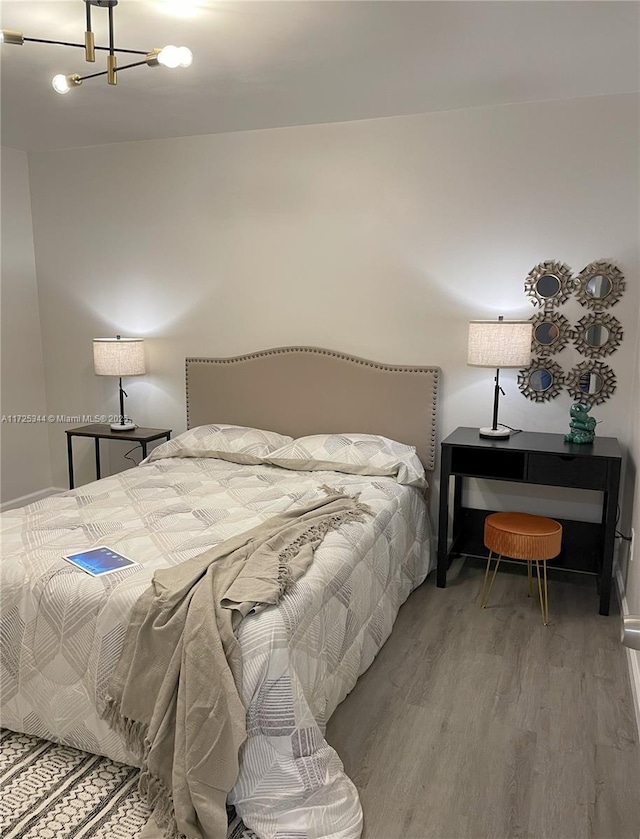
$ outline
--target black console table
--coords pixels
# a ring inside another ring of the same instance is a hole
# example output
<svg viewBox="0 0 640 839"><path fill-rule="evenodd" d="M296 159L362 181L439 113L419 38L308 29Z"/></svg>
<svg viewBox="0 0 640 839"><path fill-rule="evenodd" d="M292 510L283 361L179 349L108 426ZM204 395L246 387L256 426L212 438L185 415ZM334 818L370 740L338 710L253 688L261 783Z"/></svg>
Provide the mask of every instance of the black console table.
<svg viewBox="0 0 640 839"><path fill-rule="evenodd" d="M621 453L616 438L596 438L593 444L581 445L564 442L561 434L522 432L501 440L480 438L477 428L460 427L442 442L437 569L437 585L445 588L447 570L453 557L460 554L486 557L488 553L483 542L483 524L489 511L462 507L463 479L467 477L581 489L603 491L602 516L600 524L562 519L556 519L563 525L563 547L559 557L548 563L550 567L596 574L599 580L600 614L609 615L618 496L621 464ZM453 497L453 543L448 549L449 523L449 486L452 475L455 481Z"/></svg>

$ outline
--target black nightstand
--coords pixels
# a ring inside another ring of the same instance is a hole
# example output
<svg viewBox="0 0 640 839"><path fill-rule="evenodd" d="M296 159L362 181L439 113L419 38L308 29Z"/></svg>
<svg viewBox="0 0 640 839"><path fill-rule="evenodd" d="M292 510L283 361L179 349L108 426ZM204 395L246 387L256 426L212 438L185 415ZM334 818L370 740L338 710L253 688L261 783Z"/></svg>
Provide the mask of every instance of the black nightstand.
<svg viewBox="0 0 640 839"><path fill-rule="evenodd" d="M484 520L490 511L467 508L462 505L463 479L470 477L568 488L598 490L603 493L601 523L557 519L563 526L562 550L558 558L548 563L549 567L595 574L599 580L600 614L609 615L612 580L616 517L621 465L621 453L616 438L596 437L593 444L581 445L565 443L562 434L522 432L500 440L479 437L478 429L460 427L442 442L437 575L437 586L446 587L446 574L452 558L459 554L486 557L488 553L484 545L483 534ZM448 548L449 498L449 482L452 475L455 481L453 505L453 544Z"/></svg>
<svg viewBox="0 0 640 839"><path fill-rule="evenodd" d="M68 465L69 473L69 489L75 489L74 477L72 440L74 436L95 438L95 446L96 479L101 479L100 451L99 440L104 439L139 443L142 448L143 458L147 456L147 443L164 438L169 441L172 431L167 429L145 428L139 427L129 431L121 432L113 431L109 424L92 424L66 430L67 438Z"/></svg>

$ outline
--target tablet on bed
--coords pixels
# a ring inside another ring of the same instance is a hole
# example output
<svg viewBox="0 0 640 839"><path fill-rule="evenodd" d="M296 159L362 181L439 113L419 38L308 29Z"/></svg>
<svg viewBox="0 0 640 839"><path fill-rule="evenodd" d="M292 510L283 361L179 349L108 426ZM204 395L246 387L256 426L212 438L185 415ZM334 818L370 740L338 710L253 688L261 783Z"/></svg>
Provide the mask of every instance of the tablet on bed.
<svg viewBox="0 0 640 839"><path fill-rule="evenodd" d="M101 576L119 571L125 568L138 565L136 562L116 552L105 546L100 546L88 550L73 554L64 556L64 559L73 564L92 576Z"/></svg>

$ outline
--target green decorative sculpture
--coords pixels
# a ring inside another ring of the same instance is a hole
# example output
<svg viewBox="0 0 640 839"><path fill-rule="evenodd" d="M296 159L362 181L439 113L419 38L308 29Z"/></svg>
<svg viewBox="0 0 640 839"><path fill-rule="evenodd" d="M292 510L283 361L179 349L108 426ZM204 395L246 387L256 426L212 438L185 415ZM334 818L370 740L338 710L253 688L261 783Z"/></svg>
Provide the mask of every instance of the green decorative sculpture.
<svg viewBox="0 0 640 839"><path fill-rule="evenodd" d="M595 437L595 430L596 422L595 418L588 416L590 407L581 403L574 403L570 409L570 432L564 435L564 441L579 444L587 444L592 443Z"/></svg>

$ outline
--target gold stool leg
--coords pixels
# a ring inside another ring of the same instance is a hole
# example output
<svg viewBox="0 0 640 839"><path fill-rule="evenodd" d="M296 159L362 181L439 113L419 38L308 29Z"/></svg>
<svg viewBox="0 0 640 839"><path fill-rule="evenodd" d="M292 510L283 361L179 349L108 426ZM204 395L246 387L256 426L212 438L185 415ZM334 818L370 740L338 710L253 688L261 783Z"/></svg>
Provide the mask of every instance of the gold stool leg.
<svg viewBox="0 0 640 839"><path fill-rule="evenodd" d="M532 597L532 561L528 559L527 563L528 569L528 597Z"/></svg>
<svg viewBox="0 0 640 839"><path fill-rule="evenodd" d="M483 585L481 604L481 608L485 608L487 604L501 559L501 555L498 556L491 580L489 586L488 591L485 592L487 580L489 573L492 555L492 551L490 551L487 563Z"/></svg>
<svg viewBox="0 0 640 839"><path fill-rule="evenodd" d="M547 589L546 562L543 562L544 566L544 593L543 590L539 566L539 562L536 558L536 566L538 587L543 623L546 627L548 623L548 606L547 597L548 593Z"/></svg>
<svg viewBox="0 0 640 839"><path fill-rule="evenodd" d="M490 565L492 556L492 551L489 552L483 583L481 594L481 608L484 608L485 595L488 577L490 569Z"/></svg>
<svg viewBox="0 0 640 839"><path fill-rule="evenodd" d="M543 625L548 625L549 619L549 602L547 582L547 563L545 560L543 564L544 570L544 585L545 603L545 607L546 619Z"/></svg>

